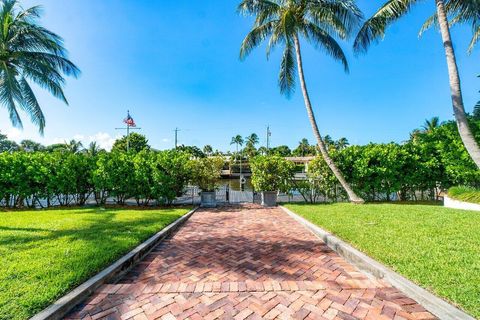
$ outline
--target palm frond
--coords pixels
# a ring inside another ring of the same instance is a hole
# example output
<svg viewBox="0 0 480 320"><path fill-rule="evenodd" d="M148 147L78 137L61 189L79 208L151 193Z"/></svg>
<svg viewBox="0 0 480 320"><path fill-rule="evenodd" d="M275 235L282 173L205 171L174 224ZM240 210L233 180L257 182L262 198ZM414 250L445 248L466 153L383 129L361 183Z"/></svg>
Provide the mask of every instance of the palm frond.
<svg viewBox="0 0 480 320"><path fill-rule="evenodd" d="M285 46L282 58L279 76L279 80L278 81L281 93L286 95L289 98L294 91L295 87L295 80L296 66L294 52L294 47L290 40L287 40Z"/></svg>
<svg viewBox="0 0 480 320"><path fill-rule="evenodd" d="M279 4L274 1L266 0L244 0L238 5L237 10L240 14L247 15L255 15L260 14L264 15L270 12L277 12L280 8Z"/></svg>
<svg viewBox="0 0 480 320"><path fill-rule="evenodd" d="M13 125L21 128L23 127L21 119L16 108L15 101L21 101L22 97L20 86L15 78L15 72L9 68L5 64L0 67L0 103L4 105L9 113L10 119Z"/></svg>
<svg viewBox="0 0 480 320"><path fill-rule="evenodd" d="M407 14L413 5L420 0L390 0L382 6L372 17L365 22L358 33L354 42L354 50L356 53L365 52L371 44L379 41L384 37L387 27L392 23L404 15Z"/></svg>
<svg viewBox="0 0 480 320"><path fill-rule="evenodd" d="M364 18L363 14L354 1L348 0L307 0L307 11L311 17L313 22L325 30L328 30L329 33L333 32L343 39L350 37L352 32L358 27Z"/></svg>
<svg viewBox="0 0 480 320"><path fill-rule="evenodd" d="M246 56L271 34L275 25L276 21L271 21L267 23L254 28L247 35L243 41L241 46L240 53L240 59L244 60Z"/></svg>
<svg viewBox="0 0 480 320"><path fill-rule="evenodd" d="M68 53L64 46L64 41L60 36L38 24L42 11L41 7L37 6L26 9L21 8L16 0L0 0L0 45L4 54L0 62L0 103L8 109L12 123L21 127L21 120L17 110L17 106L24 110L30 117L31 121L38 127L42 134L45 126L45 118L28 80L32 81L48 91L67 104L68 103L63 91L65 80L64 76L79 77L80 69L68 59Z"/></svg>
<svg viewBox="0 0 480 320"><path fill-rule="evenodd" d="M315 47L319 49L323 49L326 53L336 60L341 62L344 67L345 72L349 73L349 68L347 59L342 49L336 40L325 31L320 28L314 24L307 21L305 23L305 35L307 40Z"/></svg>
<svg viewBox="0 0 480 320"><path fill-rule="evenodd" d="M23 98L21 99L20 104L22 108L30 117L32 123L38 126L40 132L43 136L45 125L45 117L37 100L33 91L28 83L24 77L21 77L19 82Z"/></svg>

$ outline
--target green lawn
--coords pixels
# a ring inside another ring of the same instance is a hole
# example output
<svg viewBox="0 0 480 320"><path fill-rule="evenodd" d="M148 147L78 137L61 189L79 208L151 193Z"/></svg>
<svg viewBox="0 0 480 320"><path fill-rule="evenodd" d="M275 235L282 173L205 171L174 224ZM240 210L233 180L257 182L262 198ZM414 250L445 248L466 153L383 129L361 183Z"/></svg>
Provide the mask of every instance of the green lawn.
<svg viewBox="0 0 480 320"><path fill-rule="evenodd" d="M146 239L186 213L188 208L145 210L103 209L99 208L82 208L78 209L0 212L0 319L26 319L47 306L52 302L101 270Z"/></svg>
<svg viewBox="0 0 480 320"><path fill-rule="evenodd" d="M348 204L314 205L288 204L286 207L343 239L375 259L380 261L420 285L456 304L474 316L480 318L480 212L449 209L438 206L427 205L376 204L356 205Z"/></svg>

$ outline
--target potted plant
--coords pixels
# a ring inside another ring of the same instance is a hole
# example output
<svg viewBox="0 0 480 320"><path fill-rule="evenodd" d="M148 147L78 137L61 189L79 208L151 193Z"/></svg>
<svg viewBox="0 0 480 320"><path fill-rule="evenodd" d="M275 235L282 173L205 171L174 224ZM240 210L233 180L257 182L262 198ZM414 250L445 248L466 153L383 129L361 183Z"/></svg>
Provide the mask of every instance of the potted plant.
<svg viewBox="0 0 480 320"><path fill-rule="evenodd" d="M295 167L293 163L279 156L257 156L251 160L252 179L252 183L255 189L261 191L261 195L262 205L267 207L276 206L278 192L288 192L291 180L293 179Z"/></svg>
<svg viewBox="0 0 480 320"><path fill-rule="evenodd" d="M224 159L221 157L208 157L206 158L202 158L192 161L192 169L193 183L197 185L201 190L200 194L201 198L201 207L216 207L216 189L218 185L218 182L221 176L221 171L223 167L224 163Z"/></svg>

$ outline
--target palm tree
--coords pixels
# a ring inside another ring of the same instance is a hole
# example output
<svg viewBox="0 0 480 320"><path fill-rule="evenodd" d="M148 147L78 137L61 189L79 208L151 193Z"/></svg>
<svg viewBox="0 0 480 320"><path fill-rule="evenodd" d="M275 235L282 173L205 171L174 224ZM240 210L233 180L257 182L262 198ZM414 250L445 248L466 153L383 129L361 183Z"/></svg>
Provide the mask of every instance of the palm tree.
<svg viewBox="0 0 480 320"><path fill-rule="evenodd" d="M472 38L469 45L468 50L469 55L474 48L480 37L480 2L477 0L448 0L445 5L445 9L449 16L451 16L450 23L452 25L461 23L464 24L470 24L472 31ZM421 34L428 29L434 24L438 26L438 19L436 14L435 14L427 20L423 26L420 33Z"/></svg>
<svg viewBox="0 0 480 320"><path fill-rule="evenodd" d="M467 116L464 107L458 69L452 41L450 31L449 23L447 19L447 13L444 0L435 0L436 8L436 16L440 30L446 56L453 109L459 133L465 147L475 164L480 168L480 149L470 129ZM354 42L354 48L356 52L365 52L372 42L377 42L383 37L388 26L410 11L411 7L419 0L388 0L371 18L367 20L360 30ZM451 0L455 2L461 0Z"/></svg>
<svg viewBox="0 0 480 320"><path fill-rule="evenodd" d="M208 156L210 156L212 154L213 150L213 149L211 145L205 145L203 149L203 152Z"/></svg>
<svg viewBox="0 0 480 320"><path fill-rule="evenodd" d="M232 138L230 145L236 144L236 151L238 155L239 150L239 146L243 146L244 140L241 135L237 135L233 137Z"/></svg>
<svg viewBox="0 0 480 320"><path fill-rule="evenodd" d="M426 119L424 124L422 127L424 133L430 133L440 126L440 122L439 117L432 117L430 120Z"/></svg>
<svg viewBox="0 0 480 320"><path fill-rule="evenodd" d="M267 58L272 48L283 44L283 55L280 69L279 82L280 91L288 96L292 93L295 86L295 72L297 71L308 117L321 153L326 162L347 193L351 201L357 203L364 203L363 199L357 196L344 178L342 174L330 157L320 134L311 103L305 80L301 51L300 36L316 48L323 50L329 55L343 64L345 71L348 71L348 63L343 51L337 42L335 38L347 39L363 17L353 0L243 0L238 7L239 12L256 17L253 28L243 41L239 57L243 59L263 41L269 38L267 46Z"/></svg>
<svg viewBox="0 0 480 320"><path fill-rule="evenodd" d="M343 137L336 141L335 145L338 150L341 150L345 148L350 144L347 138Z"/></svg>
<svg viewBox="0 0 480 320"><path fill-rule="evenodd" d="M82 142L72 139L69 143L65 142L64 145L65 150L72 153L76 153L80 152L83 148L83 146Z"/></svg>
<svg viewBox="0 0 480 320"><path fill-rule="evenodd" d="M18 107L26 112L42 134L45 126L45 117L30 84L32 82L47 90L56 97L68 104L63 89L65 82L63 75L78 77L80 71L72 62L67 59L67 52L63 45L63 38L37 24L37 20L41 15L41 9L38 5L25 10L19 8L16 0L0 0L0 100L4 107L8 110L11 122L14 126L23 127L18 111Z"/></svg>
<svg viewBox="0 0 480 320"><path fill-rule="evenodd" d="M97 142L93 141L89 143L89 145L87 149L86 148L86 153L91 156L95 156L99 154L103 149L99 146Z"/></svg>
<svg viewBox="0 0 480 320"><path fill-rule="evenodd" d="M299 142L299 144L295 150L294 151L295 154L303 157L309 154L311 149L308 139L304 138Z"/></svg>
<svg viewBox="0 0 480 320"><path fill-rule="evenodd" d="M244 140L241 135L237 135L233 137L232 138L230 145L235 144L236 146L236 156L238 156L239 150L239 146L243 146ZM240 177L242 174L242 157L240 157L240 168L239 166L240 173Z"/></svg>
<svg viewBox="0 0 480 320"><path fill-rule="evenodd" d="M323 139L324 141L324 143L327 148L327 150L329 150L333 147L335 146L335 142L330 135L325 135Z"/></svg>
<svg viewBox="0 0 480 320"><path fill-rule="evenodd" d="M256 133L252 133L252 134L246 137L245 139L247 143L253 146L254 146L259 143L259 138L257 134Z"/></svg>

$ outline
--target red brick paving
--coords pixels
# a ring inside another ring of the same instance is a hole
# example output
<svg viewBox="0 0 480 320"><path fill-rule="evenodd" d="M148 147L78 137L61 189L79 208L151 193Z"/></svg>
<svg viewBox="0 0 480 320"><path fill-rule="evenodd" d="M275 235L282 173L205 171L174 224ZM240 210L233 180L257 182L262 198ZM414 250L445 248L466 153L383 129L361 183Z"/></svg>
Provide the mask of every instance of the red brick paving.
<svg viewBox="0 0 480 320"><path fill-rule="evenodd" d="M238 319L396 319L436 319L420 305L384 281L369 278L331 250L320 240L278 208L266 209L251 205L197 211L171 239L161 244L128 274L115 284L104 285L70 315L67 319Z"/></svg>

